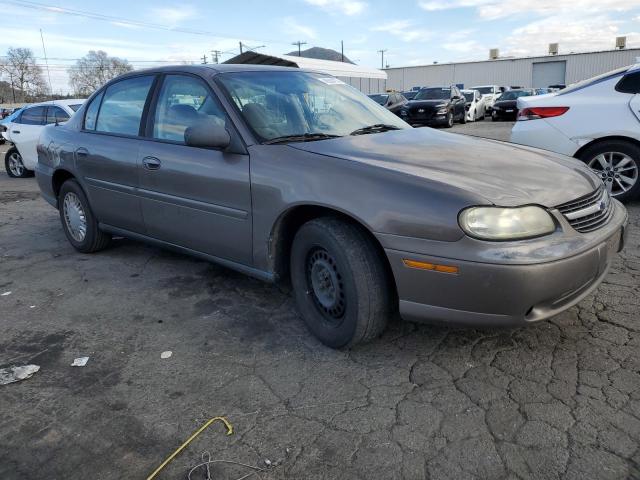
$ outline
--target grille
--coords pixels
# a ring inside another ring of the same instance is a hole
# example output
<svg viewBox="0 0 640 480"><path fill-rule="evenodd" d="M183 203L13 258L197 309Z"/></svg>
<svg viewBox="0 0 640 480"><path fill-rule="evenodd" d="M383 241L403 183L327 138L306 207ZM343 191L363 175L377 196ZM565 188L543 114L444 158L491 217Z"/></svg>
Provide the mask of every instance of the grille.
<svg viewBox="0 0 640 480"><path fill-rule="evenodd" d="M609 220L612 214L613 208L613 204L607 191L603 186L592 193L572 201L556 207L564 216L576 231L584 233L596 230L606 224Z"/></svg>

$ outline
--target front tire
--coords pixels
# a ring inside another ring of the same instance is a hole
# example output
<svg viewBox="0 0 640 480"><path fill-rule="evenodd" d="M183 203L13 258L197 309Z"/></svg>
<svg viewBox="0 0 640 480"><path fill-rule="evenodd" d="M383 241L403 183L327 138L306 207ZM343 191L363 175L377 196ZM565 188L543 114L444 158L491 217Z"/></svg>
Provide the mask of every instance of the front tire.
<svg viewBox="0 0 640 480"><path fill-rule="evenodd" d="M85 253L92 253L106 248L109 244L111 240L111 236L99 229L98 222L93 214L86 196L77 181L70 179L65 182L62 186L58 198L58 208L63 229L69 241L74 248L80 252Z"/></svg>
<svg viewBox="0 0 640 480"><path fill-rule="evenodd" d="M34 172L29 170L24 166L22 158L18 150L15 147L8 150L5 156L5 168L7 173L9 177L14 178L26 178L34 176Z"/></svg>
<svg viewBox="0 0 640 480"><path fill-rule="evenodd" d="M603 181L612 196L623 203L636 198L640 195L640 147L633 143L623 140L608 140L600 142L588 147L580 153L579 158L589 166Z"/></svg>
<svg viewBox="0 0 640 480"><path fill-rule="evenodd" d="M302 226L295 236L291 253L291 277L298 308L307 327L322 343L332 348L351 346L369 341L379 336L385 328L392 309L392 290L380 254L369 237L362 228L332 217L323 217L310 221Z"/></svg>
<svg viewBox="0 0 640 480"><path fill-rule="evenodd" d="M454 124L454 116L452 112L450 111L449 110L445 119L445 128L452 128Z"/></svg>

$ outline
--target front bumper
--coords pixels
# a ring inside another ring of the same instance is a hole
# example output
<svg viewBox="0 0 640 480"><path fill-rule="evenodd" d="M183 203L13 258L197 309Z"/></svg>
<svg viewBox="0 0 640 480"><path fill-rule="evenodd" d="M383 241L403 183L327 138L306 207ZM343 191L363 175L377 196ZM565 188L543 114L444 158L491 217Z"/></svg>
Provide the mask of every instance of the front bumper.
<svg viewBox="0 0 640 480"><path fill-rule="evenodd" d="M542 260L525 264L509 263L491 263L447 258L385 248L393 271L400 300L400 313L404 320L475 326L514 326L547 319L575 305L597 287L606 275L615 256L624 246L628 217L623 207L618 205L616 214L608 224L602 228L594 244L576 254L565 253L566 256L549 261ZM406 267L403 259L458 267L458 274L445 273ZM572 252L571 248L564 248L564 252ZM554 248L563 248L555 244Z"/></svg>

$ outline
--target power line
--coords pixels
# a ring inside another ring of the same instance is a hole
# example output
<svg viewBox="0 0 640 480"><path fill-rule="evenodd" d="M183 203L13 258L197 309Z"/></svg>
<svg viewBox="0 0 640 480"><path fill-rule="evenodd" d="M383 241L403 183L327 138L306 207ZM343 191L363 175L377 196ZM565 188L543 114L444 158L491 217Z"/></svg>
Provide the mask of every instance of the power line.
<svg viewBox="0 0 640 480"><path fill-rule="evenodd" d="M140 21L131 19L81 10L74 9L27 0L4 0L4 4L11 4L25 8L43 11L50 13L69 15L113 23L117 23L126 25L174 32L205 36L223 39L230 39L235 37L231 35L222 35L211 31L187 28ZM271 43L284 43L280 40L272 40L265 39L261 40Z"/></svg>

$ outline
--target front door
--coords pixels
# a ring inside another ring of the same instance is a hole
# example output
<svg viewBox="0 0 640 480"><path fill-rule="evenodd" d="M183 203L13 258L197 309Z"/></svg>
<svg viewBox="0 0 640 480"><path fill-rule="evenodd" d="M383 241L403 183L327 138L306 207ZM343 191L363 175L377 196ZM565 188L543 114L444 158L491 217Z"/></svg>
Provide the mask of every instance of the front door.
<svg viewBox="0 0 640 480"><path fill-rule="evenodd" d="M186 146L184 140L184 132L190 126L208 119L225 126L234 136L233 127L213 91L197 76L171 74L164 77L157 100L150 110L150 124L147 130L147 138L142 144L138 153L138 164L140 179L139 192L147 234L154 238L189 249L247 265L252 263L251 244L251 199L248 155L213 149Z"/></svg>
<svg viewBox="0 0 640 480"><path fill-rule="evenodd" d="M137 189L139 183L137 166L138 152L141 142L141 126L144 108L155 77L150 75L128 78L110 85L105 92L92 99L85 116L81 141L75 147L76 168L80 172L93 212L99 222L137 233L144 233L144 224Z"/></svg>

